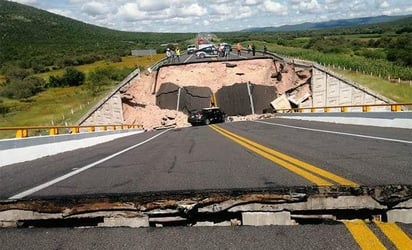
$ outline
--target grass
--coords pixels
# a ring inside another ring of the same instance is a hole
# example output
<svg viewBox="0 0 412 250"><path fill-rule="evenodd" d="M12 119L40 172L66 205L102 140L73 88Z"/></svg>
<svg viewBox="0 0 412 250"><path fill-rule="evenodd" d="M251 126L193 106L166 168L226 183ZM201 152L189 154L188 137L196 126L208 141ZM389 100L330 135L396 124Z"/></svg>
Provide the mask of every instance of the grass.
<svg viewBox="0 0 412 250"><path fill-rule="evenodd" d="M99 101L119 83L114 83L110 85L103 86L101 91L95 96L92 96L88 90L82 86L76 87L54 88L50 88L25 101L19 101L15 100L3 99L3 104L10 108L11 112L3 116L0 115L0 127L37 126L68 125L76 124L79 119L85 114ZM164 57L163 53L158 55L137 57L133 56L123 58L122 62L116 63L109 63L102 61L87 65L76 67L81 71L86 73L97 68L108 67L124 67L133 69L137 67L146 68L153 64L158 60ZM0 131L0 138L9 138L14 137L15 131ZM57 75L64 72L59 70L49 72L40 76L47 78L51 75Z"/></svg>
<svg viewBox="0 0 412 250"><path fill-rule="evenodd" d="M140 67L145 68L153 64L166 56L162 54L157 54L152 56L129 56L123 57L121 62L109 62L104 60L100 61L91 64L76 66L75 68L85 73L92 71L98 68L105 68L109 67L122 68L135 68ZM58 76L62 76L64 72L63 68L59 70L55 70L44 73L37 74L36 76L40 77L47 81L51 75ZM0 78L1 81L1 75Z"/></svg>
<svg viewBox="0 0 412 250"><path fill-rule="evenodd" d="M50 88L27 101L23 102L14 100L3 100L5 105L13 111L4 116L0 116L0 127L29 126L71 125L76 124L78 120L104 96L111 90L116 83L112 85L107 85L94 97L83 87ZM412 86L408 83L393 83L377 77L346 70L332 69L336 72L382 95L399 103L412 103ZM139 67L146 68L164 57L163 53L152 56L146 56L140 57L130 56L122 58L122 62L114 63L109 63L105 61L101 61L91 64L76 67L81 71L86 73L98 68L111 67L119 67L134 68ZM51 75L58 75L63 73L63 69L42 74L40 76L47 79ZM14 132L4 132L0 131L0 138L7 138L14 137ZM255 44L260 47L263 47L263 43L256 41ZM269 51L272 47L270 44Z"/></svg>
<svg viewBox="0 0 412 250"><path fill-rule="evenodd" d="M396 83L374 76L367 75L357 72L346 70L332 69L336 72L351 80L380 94L398 103L412 103L412 85L408 82L400 82L402 83L394 82Z"/></svg>

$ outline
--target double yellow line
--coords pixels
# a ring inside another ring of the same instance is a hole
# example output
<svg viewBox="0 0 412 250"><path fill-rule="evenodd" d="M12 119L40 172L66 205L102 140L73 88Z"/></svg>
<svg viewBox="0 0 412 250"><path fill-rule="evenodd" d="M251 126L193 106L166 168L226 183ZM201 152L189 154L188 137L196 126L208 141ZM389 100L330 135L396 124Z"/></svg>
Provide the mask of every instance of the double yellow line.
<svg viewBox="0 0 412 250"><path fill-rule="evenodd" d="M358 187L359 184L339 176L320 168L287 155L274 150L252 141L222 128L216 125L210 125L210 129L211 128L222 135L232 140L248 149L265 158L293 172L315 184L319 186L331 186L336 184L348 186Z"/></svg>
<svg viewBox="0 0 412 250"><path fill-rule="evenodd" d="M369 249L374 250L387 249L384 245L364 221L360 220L356 220L354 221L345 221L344 223L347 228L352 235L355 240L362 249ZM394 244L397 249L411 249L412 244L412 240L408 236L400 227L393 223L373 222L385 236Z"/></svg>

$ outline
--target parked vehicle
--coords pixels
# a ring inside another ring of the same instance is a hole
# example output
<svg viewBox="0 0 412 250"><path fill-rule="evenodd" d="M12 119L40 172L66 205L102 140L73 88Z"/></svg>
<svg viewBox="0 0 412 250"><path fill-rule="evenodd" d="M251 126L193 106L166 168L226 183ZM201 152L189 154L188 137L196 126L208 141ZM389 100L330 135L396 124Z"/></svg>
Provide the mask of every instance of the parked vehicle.
<svg viewBox="0 0 412 250"><path fill-rule="evenodd" d="M210 47L207 47L197 50L195 53L198 58L212 57L216 57L218 55L218 51L217 48L213 46L208 46Z"/></svg>
<svg viewBox="0 0 412 250"><path fill-rule="evenodd" d="M196 45L192 44L190 45L188 45L187 48L187 54L193 54L197 49Z"/></svg>
<svg viewBox="0 0 412 250"><path fill-rule="evenodd" d="M188 121L192 126L199 125L208 125L214 123L218 123L225 122L226 116L226 114L218 107L214 107L210 108L205 108L190 113L188 117Z"/></svg>

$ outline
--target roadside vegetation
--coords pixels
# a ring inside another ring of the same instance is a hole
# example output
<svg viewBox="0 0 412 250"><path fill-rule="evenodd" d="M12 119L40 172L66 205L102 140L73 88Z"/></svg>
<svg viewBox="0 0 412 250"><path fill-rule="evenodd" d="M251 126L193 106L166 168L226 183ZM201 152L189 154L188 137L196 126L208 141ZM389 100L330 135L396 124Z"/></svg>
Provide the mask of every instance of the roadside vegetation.
<svg viewBox="0 0 412 250"><path fill-rule="evenodd" d="M13 2L0 0L0 44L0 127L40 125L63 125L74 124L90 108L131 72L138 67L143 70L163 57L166 46L179 46L183 48L194 41L196 34L188 33L145 33L117 31L86 24ZM258 50L262 50L264 45L271 51L290 57L317 62L397 102L412 102L412 52L412 18L406 18L394 22L343 28L300 31L264 32L242 32L216 33L213 39L233 44L240 42L245 48L248 44L255 44ZM131 56L131 50L152 49L156 51L156 55L140 56Z"/></svg>
<svg viewBox="0 0 412 250"><path fill-rule="evenodd" d="M359 26L348 28L329 29L319 30L287 32L267 32L255 33L251 32L235 33L218 33L219 37L233 44L239 42L245 45L254 43L257 48L261 50L265 44L269 51L273 51L283 55L317 62L324 65L333 65L370 75L371 74L386 79L400 79L406 81L412 80L412 17L411 17L388 23Z"/></svg>

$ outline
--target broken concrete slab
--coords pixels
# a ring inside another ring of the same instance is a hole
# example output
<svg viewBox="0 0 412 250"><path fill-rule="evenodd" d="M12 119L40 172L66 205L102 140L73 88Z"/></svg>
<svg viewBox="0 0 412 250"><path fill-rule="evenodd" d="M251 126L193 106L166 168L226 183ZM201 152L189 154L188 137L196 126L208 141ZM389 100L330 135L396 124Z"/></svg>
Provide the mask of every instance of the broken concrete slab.
<svg viewBox="0 0 412 250"><path fill-rule="evenodd" d="M258 226L279 225L297 225L295 221L291 219L291 213L286 211L282 211L280 212L246 212L242 213L242 219L243 225L252 226Z"/></svg>
<svg viewBox="0 0 412 250"><path fill-rule="evenodd" d="M286 95L284 94L283 94L270 103L272 107L276 110L291 109L291 106L289 101Z"/></svg>

